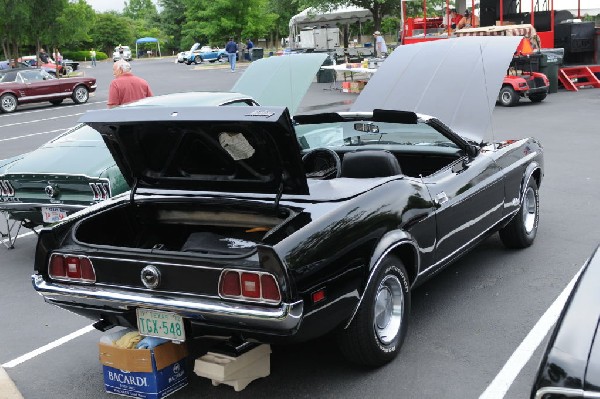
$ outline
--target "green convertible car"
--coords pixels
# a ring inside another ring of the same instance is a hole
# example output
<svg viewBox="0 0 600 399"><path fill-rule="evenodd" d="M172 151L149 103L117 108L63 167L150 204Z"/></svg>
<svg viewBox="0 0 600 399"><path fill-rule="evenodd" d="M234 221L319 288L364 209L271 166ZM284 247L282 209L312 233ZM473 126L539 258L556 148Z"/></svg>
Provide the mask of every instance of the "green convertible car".
<svg viewBox="0 0 600 399"><path fill-rule="evenodd" d="M79 124L33 151L0 161L0 211L6 219L6 227L0 227L0 234L8 239L1 242L11 249L20 227L33 228L54 223L79 210L129 190L129 187L98 132L84 124ZM230 92L192 92L176 93L146 98L123 107L167 106L184 104L188 106L244 106L271 105L286 106L293 115L326 57L326 54L305 54L292 57L272 57L253 62L236 83Z"/></svg>

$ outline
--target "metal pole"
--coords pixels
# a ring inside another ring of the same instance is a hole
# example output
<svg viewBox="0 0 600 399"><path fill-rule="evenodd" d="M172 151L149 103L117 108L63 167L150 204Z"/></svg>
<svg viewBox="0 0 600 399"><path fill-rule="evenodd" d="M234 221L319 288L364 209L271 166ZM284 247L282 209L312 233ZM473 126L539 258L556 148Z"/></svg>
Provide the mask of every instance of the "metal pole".
<svg viewBox="0 0 600 399"><path fill-rule="evenodd" d="M425 39L426 36L427 26L427 13L426 4L426 0L423 0L423 13L424 25L424 29L423 33Z"/></svg>

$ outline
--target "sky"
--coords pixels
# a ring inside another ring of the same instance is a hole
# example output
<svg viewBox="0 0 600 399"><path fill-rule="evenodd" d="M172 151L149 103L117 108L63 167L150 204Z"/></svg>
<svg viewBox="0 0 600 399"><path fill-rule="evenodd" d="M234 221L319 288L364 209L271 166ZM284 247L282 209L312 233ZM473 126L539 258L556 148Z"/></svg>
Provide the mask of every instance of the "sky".
<svg viewBox="0 0 600 399"><path fill-rule="evenodd" d="M95 11L100 12L104 12L113 10L115 11L122 12L124 5L124 0L85 0ZM154 2L156 5L157 1L155 0Z"/></svg>

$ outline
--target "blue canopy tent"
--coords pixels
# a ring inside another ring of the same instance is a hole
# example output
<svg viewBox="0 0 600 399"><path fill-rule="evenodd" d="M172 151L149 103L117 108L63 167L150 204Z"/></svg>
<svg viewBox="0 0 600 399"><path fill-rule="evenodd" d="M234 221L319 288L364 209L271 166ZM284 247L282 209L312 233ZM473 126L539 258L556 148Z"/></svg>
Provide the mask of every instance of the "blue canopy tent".
<svg viewBox="0 0 600 399"><path fill-rule="evenodd" d="M136 55L138 59L139 57L138 48L138 44L147 43L156 43L157 45L157 53L159 57L161 56L160 47L160 46L159 42L157 38L148 37L144 37L136 40Z"/></svg>

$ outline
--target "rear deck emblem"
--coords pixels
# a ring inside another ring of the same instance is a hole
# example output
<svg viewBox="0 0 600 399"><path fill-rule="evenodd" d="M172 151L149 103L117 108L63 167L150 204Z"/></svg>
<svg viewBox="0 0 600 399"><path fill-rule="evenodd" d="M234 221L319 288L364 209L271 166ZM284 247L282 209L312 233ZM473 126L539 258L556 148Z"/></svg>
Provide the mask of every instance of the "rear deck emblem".
<svg viewBox="0 0 600 399"><path fill-rule="evenodd" d="M141 274L141 280L145 287L152 289L157 288L160 283L160 272L155 266L149 265L142 269Z"/></svg>
<svg viewBox="0 0 600 399"><path fill-rule="evenodd" d="M48 196L50 198L55 198L58 196L59 192L58 186L50 184L49 185L45 187L45 192Z"/></svg>

